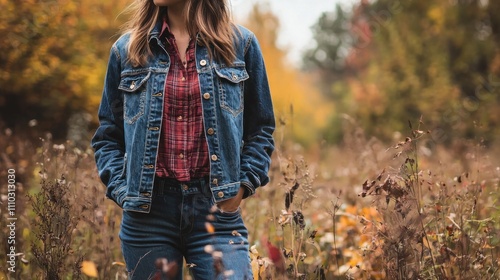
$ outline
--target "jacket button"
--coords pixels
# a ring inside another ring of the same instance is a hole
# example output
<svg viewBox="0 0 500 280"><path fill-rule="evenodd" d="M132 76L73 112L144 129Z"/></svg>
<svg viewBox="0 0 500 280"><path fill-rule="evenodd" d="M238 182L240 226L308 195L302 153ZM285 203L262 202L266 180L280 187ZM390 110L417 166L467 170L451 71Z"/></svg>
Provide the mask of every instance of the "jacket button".
<svg viewBox="0 0 500 280"><path fill-rule="evenodd" d="M221 191L217 193L217 195L219 198L223 198L224 197L224 193Z"/></svg>
<svg viewBox="0 0 500 280"><path fill-rule="evenodd" d="M152 96L157 97L158 97L162 96L162 92L158 92L158 93L152 95Z"/></svg>
<svg viewBox="0 0 500 280"><path fill-rule="evenodd" d="M144 167L149 168L151 168L149 169L154 168L154 165L147 165Z"/></svg>
<svg viewBox="0 0 500 280"><path fill-rule="evenodd" d="M237 75L233 74L232 77L233 80L237 80L238 76L237 78Z"/></svg>
<svg viewBox="0 0 500 280"><path fill-rule="evenodd" d="M149 205L148 205L144 204L146 205L141 205L140 208L144 209L148 209L149 207Z"/></svg>
<svg viewBox="0 0 500 280"><path fill-rule="evenodd" d="M201 66L206 66L207 62L206 60L201 60L200 63Z"/></svg>
<svg viewBox="0 0 500 280"><path fill-rule="evenodd" d="M210 99L211 95L210 97L210 93L204 93L203 96L203 98L207 100Z"/></svg>
<svg viewBox="0 0 500 280"><path fill-rule="evenodd" d="M135 87L135 81L133 81L130 86L129 88L132 89L136 88Z"/></svg>
<svg viewBox="0 0 500 280"><path fill-rule="evenodd" d="M181 185L181 186L183 190L187 191L189 189L188 185L184 184Z"/></svg>
<svg viewBox="0 0 500 280"><path fill-rule="evenodd" d="M150 197L151 195L151 193L145 192L141 193L141 195L143 195L145 197Z"/></svg>
<svg viewBox="0 0 500 280"><path fill-rule="evenodd" d="M213 135L214 133L214 129L213 128L209 128L207 131L208 136L209 135Z"/></svg>
<svg viewBox="0 0 500 280"><path fill-rule="evenodd" d="M212 184L217 185L218 183L218 179L214 178L212 181Z"/></svg>
<svg viewBox="0 0 500 280"><path fill-rule="evenodd" d="M149 130L151 130L155 131L159 130L159 127L150 127Z"/></svg>
<svg viewBox="0 0 500 280"><path fill-rule="evenodd" d="M211 159L212 161L216 161L218 158L215 154L213 155L211 155Z"/></svg>

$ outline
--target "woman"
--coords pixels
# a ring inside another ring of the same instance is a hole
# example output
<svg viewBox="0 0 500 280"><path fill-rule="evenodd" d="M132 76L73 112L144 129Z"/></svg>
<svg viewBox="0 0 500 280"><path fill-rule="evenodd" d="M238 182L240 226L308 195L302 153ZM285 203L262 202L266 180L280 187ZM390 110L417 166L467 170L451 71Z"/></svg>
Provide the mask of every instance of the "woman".
<svg viewBox="0 0 500 280"><path fill-rule="evenodd" d="M124 210L120 233L123 253L131 279L148 279L156 274L155 261L165 258L168 263L182 264L184 258L194 279L253 279L248 251L247 231L242 220L239 207L241 200L254 194L256 189L268 183L269 179L267 174L274 145L272 135L275 125L271 99L262 55L256 38L250 31L231 22L226 0L135 0L135 11L129 23L127 32L116 41L111 50L99 114L100 125L92 140L100 178L107 187L106 195ZM178 273L175 279L182 279L182 273Z"/></svg>

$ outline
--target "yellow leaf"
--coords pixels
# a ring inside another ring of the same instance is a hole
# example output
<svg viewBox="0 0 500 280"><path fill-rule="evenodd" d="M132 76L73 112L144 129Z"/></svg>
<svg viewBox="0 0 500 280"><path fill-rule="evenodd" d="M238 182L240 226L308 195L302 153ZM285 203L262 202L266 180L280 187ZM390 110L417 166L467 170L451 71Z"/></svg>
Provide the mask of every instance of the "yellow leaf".
<svg viewBox="0 0 500 280"><path fill-rule="evenodd" d="M28 239L29 235L30 237L31 230L27 229L29 228L24 228L22 234L24 240Z"/></svg>
<svg viewBox="0 0 500 280"><path fill-rule="evenodd" d="M98 272L95 263L91 261L83 261L82 264L81 272L87 276L97 278L98 276Z"/></svg>
<svg viewBox="0 0 500 280"><path fill-rule="evenodd" d="M314 263L315 259L315 257L311 256L307 257L306 257L303 262L304 262L304 263L309 265Z"/></svg>
<svg viewBox="0 0 500 280"><path fill-rule="evenodd" d="M125 267L126 266L125 263L121 262L114 262L113 261L112 266L116 265Z"/></svg>
<svg viewBox="0 0 500 280"><path fill-rule="evenodd" d="M259 272L260 268L259 261L257 259L253 259L251 262L251 266L253 274L256 279L257 279L261 278L259 276Z"/></svg>

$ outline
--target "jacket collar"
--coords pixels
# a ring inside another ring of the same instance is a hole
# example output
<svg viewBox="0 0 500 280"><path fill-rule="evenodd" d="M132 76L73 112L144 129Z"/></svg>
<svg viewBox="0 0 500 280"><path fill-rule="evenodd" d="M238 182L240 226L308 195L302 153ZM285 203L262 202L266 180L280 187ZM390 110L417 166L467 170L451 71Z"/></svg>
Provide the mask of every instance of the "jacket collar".
<svg viewBox="0 0 500 280"><path fill-rule="evenodd" d="M151 43L151 40L154 39L159 39L159 37L162 31L163 23L164 19L163 15L167 14L166 13L166 8L162 7L161 6L159 13L160 17L159 15L157 21L155 24L155 25L149 34L148 38L148 42Z"/></svg>

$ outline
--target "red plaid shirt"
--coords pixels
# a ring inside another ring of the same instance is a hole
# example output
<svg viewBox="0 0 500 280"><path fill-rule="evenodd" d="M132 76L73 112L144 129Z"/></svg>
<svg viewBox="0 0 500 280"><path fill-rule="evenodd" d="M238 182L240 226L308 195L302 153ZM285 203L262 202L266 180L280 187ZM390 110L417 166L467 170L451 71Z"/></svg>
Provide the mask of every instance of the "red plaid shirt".
<svg viewBox="0 0 500 280"><path fill-rule="evenodd" d="M208 146L205 138L198 75L196 67L195 50L195 40L190 40L186 53L186 65L182 63L175 39L169 28L165 19L161 35L171 59L170 67L165 84L164 109L157 163L156 176L174 178L180 181L189 181L194 178L199 178L209 175L209 165Z"/></svg>

